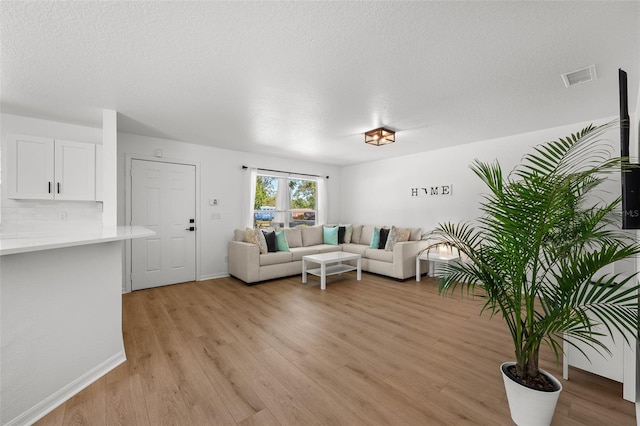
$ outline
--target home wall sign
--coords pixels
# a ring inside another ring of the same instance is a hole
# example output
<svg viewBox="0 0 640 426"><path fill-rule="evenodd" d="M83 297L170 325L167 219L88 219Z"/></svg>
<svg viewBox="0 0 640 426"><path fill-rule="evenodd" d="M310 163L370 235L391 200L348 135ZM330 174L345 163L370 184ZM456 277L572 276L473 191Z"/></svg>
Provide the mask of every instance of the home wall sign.
<svg viewBox="0 0 640 426"><path fill-rule="evenodd" d="M452 196L452 184L442 185L423 187L410 187L410 193L412 198L417 197L425 198L427 197Z"/></svg>

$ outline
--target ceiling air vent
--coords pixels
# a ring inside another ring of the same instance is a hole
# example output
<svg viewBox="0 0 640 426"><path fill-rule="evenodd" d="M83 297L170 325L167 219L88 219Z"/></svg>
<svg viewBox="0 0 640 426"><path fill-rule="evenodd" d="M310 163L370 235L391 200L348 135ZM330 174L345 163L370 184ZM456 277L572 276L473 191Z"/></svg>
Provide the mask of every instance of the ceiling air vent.
<svg viewBox="0 0 640 426"><path fill-rule="evenodd" d="M595 65L588 66L590 67L563 74L561 76L565 85L567 88L597 79Z"/></svg>

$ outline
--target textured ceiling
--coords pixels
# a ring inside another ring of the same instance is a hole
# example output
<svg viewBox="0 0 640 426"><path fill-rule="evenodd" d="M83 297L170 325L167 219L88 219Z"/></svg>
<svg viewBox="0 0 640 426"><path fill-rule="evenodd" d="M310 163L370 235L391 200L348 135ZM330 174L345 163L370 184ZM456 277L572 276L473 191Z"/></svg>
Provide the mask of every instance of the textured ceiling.
<svg viewBox="0 0 640 426"><path fill-rule="evenodd" d="M119 111L119 130L238 150L272 154L337 165L344 165L418 152L610 116L617 114L617 68L629 72L631 109L635 108L640 68L640 2L446 2L94 2L21 2L0 1L0 107L5 112L99 126L103 107ZM382 125L398 130L395 144L382 147L365 146L363 132ZM599 80L566 89L560 75L595 63Z"/></svg>

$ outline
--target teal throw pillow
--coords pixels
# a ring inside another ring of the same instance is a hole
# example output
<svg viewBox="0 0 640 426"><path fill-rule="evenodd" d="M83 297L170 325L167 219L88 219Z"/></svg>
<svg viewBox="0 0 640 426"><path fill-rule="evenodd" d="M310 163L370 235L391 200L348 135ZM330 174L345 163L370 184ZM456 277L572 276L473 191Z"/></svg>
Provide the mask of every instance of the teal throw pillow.
<svg viewBox="0 0 640 426"><path fill-rule="evenodd" d="M281 251L290 252L290 250L284 231L278 231L280 232L276 232L276 239L277 251Z"/></svg>
<svg viewBox="0 0 640 426"><path fill-rule="evenodd" d="M324 244L333 245L338 245L338 236L339 228L337 227L328 227L324 226L323 229L324 234L323 236Z"/></svg>
<svg viewBox="0 0 640 426"><path fill-rule="evenodd" d="M374 227L372 238L370 245L370 248L376 248L376 250L379 246L380 238L380 228Z"/></svg>

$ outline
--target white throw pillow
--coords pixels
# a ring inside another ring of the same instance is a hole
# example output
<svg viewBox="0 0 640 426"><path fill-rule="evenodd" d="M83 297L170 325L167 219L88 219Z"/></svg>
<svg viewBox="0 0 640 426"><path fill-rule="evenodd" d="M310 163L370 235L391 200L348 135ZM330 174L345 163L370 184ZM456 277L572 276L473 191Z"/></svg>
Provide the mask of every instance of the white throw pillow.
<svg viewBox="0 0 640 426"><path fill-rule="evenodd" d="M344 226L345 228L344 244L345 243L351 243L352 236L353 232L353 225L351 224L341 224L338 226Z"/></svg>

